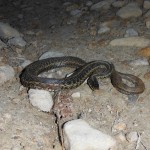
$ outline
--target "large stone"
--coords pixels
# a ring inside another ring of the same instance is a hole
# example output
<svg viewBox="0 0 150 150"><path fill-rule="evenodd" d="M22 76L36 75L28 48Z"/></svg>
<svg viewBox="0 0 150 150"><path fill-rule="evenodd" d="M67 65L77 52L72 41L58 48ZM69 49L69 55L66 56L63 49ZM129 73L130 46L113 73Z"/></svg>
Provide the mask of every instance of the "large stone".
<svg viewBox="0 0 150 150"><path fill-rule="evenodd" d="M113 150L115 150L116 146L116 141L110 136L101 132L102 131L97 130L93 128L87 123L83 120L80 119L76 120L75 120L67 122L64 126L64 133L65 137L64 140L65 148L68 150L107 150L111 148Z"/></svg>
<svg viewBox="0 0 150 150"><path fill-rule="evenodd" d="M117 13L118 16L124 19L132 17L138 17L142 15L142 11L137 4L138 3L129 3L129 4L121 8Z"/></svg>
<svg viewBox="0 0 150 150"><path fill-rule="evenodd" d="M125 38L115 39L110 42L111 47L112 46L130 46L141 47L145 47L150 46L150 39L149 39L142 37L126 37L128 38Z"/></svg>

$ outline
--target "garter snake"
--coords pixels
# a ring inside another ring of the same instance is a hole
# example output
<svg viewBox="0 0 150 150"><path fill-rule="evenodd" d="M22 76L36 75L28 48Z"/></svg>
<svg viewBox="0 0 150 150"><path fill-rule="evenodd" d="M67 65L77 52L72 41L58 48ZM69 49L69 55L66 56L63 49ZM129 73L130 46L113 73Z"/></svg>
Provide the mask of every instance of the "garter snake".
<svg viewBox="0 0 150 150"><path fill-rule="evenodd" d="M110 63L106 61L102 61L100 60L88 62L88 63L77 57L67 56L65 57L54 57L36 61L27 66L23 71L20 77L21 82L25 87L34 88L45 89L52 90L69 89L75 88L82 84L86 79L88 79L87 81L91 89L96 90L94 89L99 89L99 85L97 79L97 77L103 78L108 77L110 77L112 85L119 91L122 93L127 94L138 94L143 92L145 87L143 82L142 81L142 80L135 76L128 74L124 74L116 71L113 64ZM76 69L69 77L61 78L62 79L50 78L38 77L39 74L50 69L60 68L62 67L69 67L76 68ZM127 84L123 83L122 79L125 79L131 82L136 86L130 88Z"/></svg>

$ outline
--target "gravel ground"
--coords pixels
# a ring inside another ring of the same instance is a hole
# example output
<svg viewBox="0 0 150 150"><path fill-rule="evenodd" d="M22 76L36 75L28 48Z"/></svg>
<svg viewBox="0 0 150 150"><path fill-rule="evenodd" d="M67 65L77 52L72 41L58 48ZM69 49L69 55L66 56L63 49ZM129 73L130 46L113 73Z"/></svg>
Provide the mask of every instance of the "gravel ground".
<svg viewBox="0 0 150 150"><path fill-rule="evenodd" d="M100 90L92 92L86 83L75 89L71 90L71 92L80 92L82 97L73 99L73 106L76 114L79 114L81 118L85 120L95 128L117 138L117 135L121 133L125 135L133 131L137 132L140 139L139 150L148 150L150 146L150 103L149 99L150 93L150 84L149 80L144 78L144 74L149 71L149 66L132 66L128 65L129 61L139 58L137 52L141 48L124 46L120 47L117 46L113 47L109 45L109 42L115 38L120 38L124 36L128 24L136 30L140 36L145 36L149 37L149 31L145 26L143 17L123 20L116 16L115 17L116 8L112 8L108 11L103 11L99 13L91 11L86 11L78 18L68 15L68 13L63 5L65 2L50 0L17 1L7 0L0 3L0 17L2 22L7 22L24 35L24 38L27 43L26 47L23 48L12 46L0 50L0 55L3 59L3 63L11 65L15 70L16 74L14 79L0 86L0 144L1 150L57 150L61 149L58 136L57 127L55 120L55 116L51 113L47 113L40 111L32 106L29 102L26 88L22 88L19 78L20 71L18 66L22 63L20 56L24 56L27 59L33 61L37 60L44 52L51 51L61 53L67 56L77 56L87 61L96 60L106 60L114 63L117 70L126 73L131 73L141 78L145 84L146 90L140 95L136 101L129 100L128 96L119 93L111 84L110 79L99 80L100 84ZM99 23L110 21L111 23L115 20L118 24L108 33L105 33L100 35L96 33ZM121 141L119 138L117 145L119 150L135 150L138 142ZM84 1L78 2L76 3L72 1L72 7L83 8ZM120 123L121 123L120 127L114 127L114 125Z"/></svg>

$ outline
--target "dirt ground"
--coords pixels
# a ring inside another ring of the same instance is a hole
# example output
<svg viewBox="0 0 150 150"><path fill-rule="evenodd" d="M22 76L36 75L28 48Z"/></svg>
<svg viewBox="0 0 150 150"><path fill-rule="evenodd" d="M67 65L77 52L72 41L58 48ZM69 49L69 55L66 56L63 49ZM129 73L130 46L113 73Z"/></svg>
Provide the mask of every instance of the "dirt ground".
<svg viewBox="0 0 150 150"><path fill-rule="evenodd" d="M68 13L64 11L63 2L52 0L48 1L44 0L23 1L16 1L8 0L2 2L0 9L0 18L2 22L7 22L12 26L23 34L28 46L24 48L18 48L14 47L5 49L0 52L1 56L7 58L5 63L17 68L23 61L18 57L21 55L32 61L36 60L44 53L48 51L58 52L62 53L66 56L76 56L81 58L88 62L92 60L105 60L114 63L117 70L126 73L131 73L141 78L145 84L146 90L140 95L136 101L129 100L127 95L125 95L117 91L111 84L110 79L99 80L100 84L100 90L93 92L86 83L77 88L72 90L71 92L80 92L82 97L73 99L73 106L77 114L95 128L114 137L119 133L126 134L136 130L141 139L139 150L148 150L150 146L150 82L143 77L145 73L149 71L149 66L130 66L127 62L140 58L137 54L139 48L135 47L110 47L109 42L115 38L122 38L125 32L126 26L130 21L131 26L135 28L139 33L139 35L149 35L143 22L143 18L127 20L122 20L115 16L115 9L111 9L110 12L103 12L100 14L93 12L89 12L84 14L79 18L76 23L66 23L72 20L76 21L73 17L68 15ZM19 72L16 71L16 79L8 82L0 87L0 150L57 150L61 149L58 137L57 127L55 121L55 116L51 113L47 113L40 111L29 103L28 96L26 88L22 88L19 78ZM99 35L95 34L95 30L99 22L109 21L114 19L118 20L120 23L119 27L112 29L110 33ZM125 141L117 143L119 150L131 150L136 149L136 143ZM112 129L115 124L120 122L123 123L127 126L122 130ZM78 5L85 3L82 0Z"/></svg>

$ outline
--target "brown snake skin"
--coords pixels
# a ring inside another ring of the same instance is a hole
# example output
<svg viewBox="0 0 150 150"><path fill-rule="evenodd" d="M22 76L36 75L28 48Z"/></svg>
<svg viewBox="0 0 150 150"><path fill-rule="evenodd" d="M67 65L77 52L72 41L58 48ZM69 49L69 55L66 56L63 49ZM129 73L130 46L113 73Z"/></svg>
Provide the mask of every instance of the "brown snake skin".
<svg viewBox="0 0 150 150"><path fill-rule="evenodd" d="M70 89L75 88L79 86L87 79L88 79L88 83L90 87L92 90L99 89L99 85L97 79L99 77L101 78L110 77L112 85L120 92L124 94L130 95L131 94L138 94L142 93L145 89L145 86L142 80L134 75L121 73L115 70L115 69L114 65L106 61L94 61L88 62L88 63L77 57L68 56L64 57L54 57L42 60L39 60L32 63L25 68L22 73L20 77L20 80L22 84L26 87L31 88L35 88L53 90ZM77 68L73 73L73 74L68 77L62 78L62 79L38 77L39 74L50 69L60 68L61 67L68 67ZM133 84L130 86L126 83L123 81L125 80Z"/></svg>

